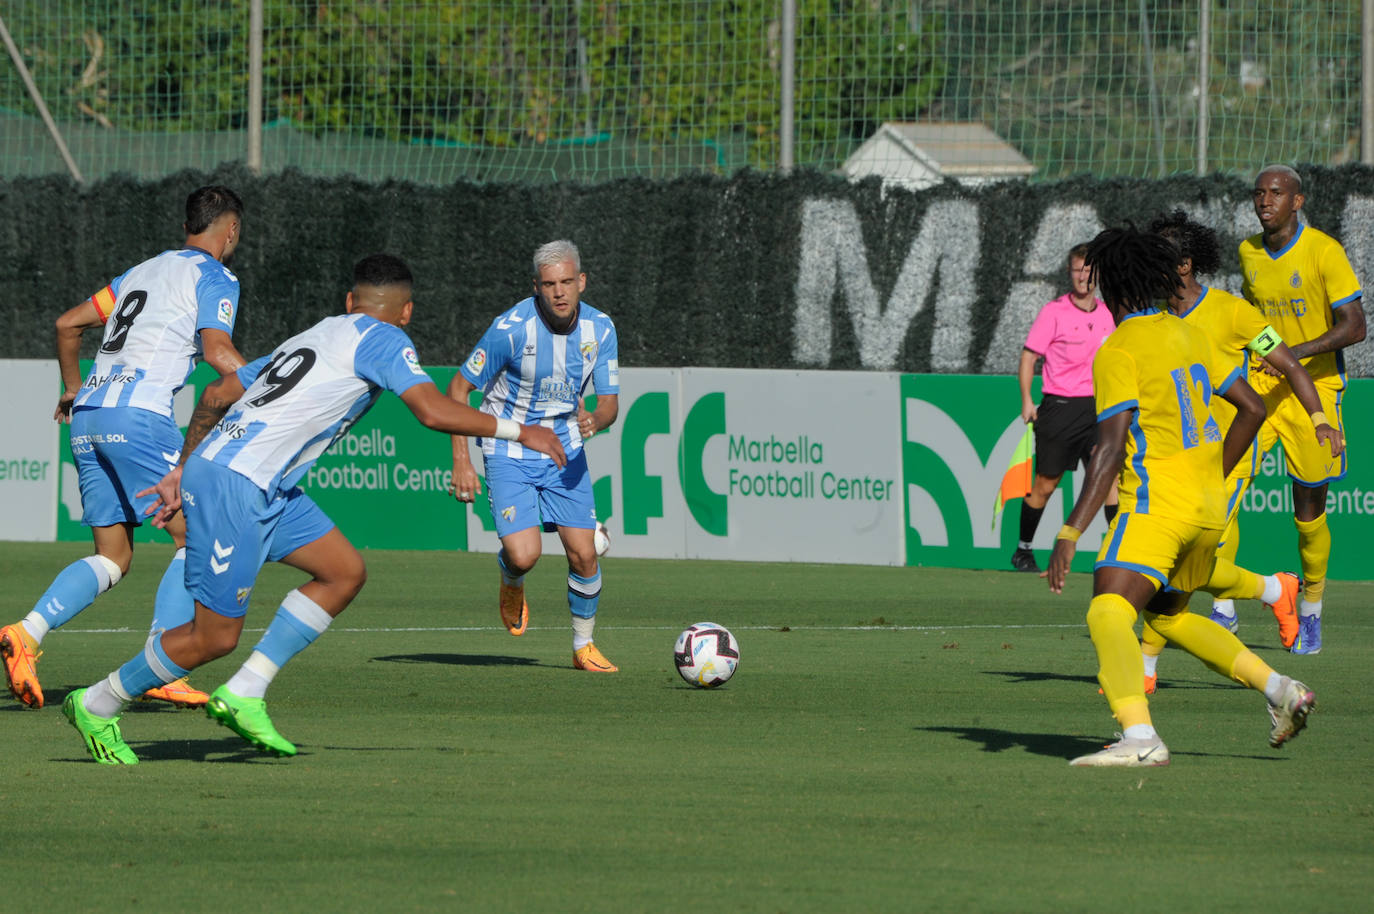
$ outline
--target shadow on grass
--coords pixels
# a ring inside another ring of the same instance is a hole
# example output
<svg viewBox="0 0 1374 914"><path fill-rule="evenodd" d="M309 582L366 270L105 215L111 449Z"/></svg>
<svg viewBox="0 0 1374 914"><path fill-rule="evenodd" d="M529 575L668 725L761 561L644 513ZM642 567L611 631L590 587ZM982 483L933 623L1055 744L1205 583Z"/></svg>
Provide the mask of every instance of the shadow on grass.
<svg viewBox="0 0 1374 914"><path fill-rule="evenodd" d="M1096 689L1099 684L1096 676L1065 674L1042 670L1027 671L987 670L984 674L1003 677L1013 683L1026 683L1056 681L1079 683L1090 685ZM1161 678L1158 683L1158 690L1213 689L1229 689L1236 688L1235 684L1217 677L1214 681L1176 680Z"/></svg>
<svg viewBox="0 0 1374 914"><path fill-rule="evenodd" d="M1069 736L1061 734L1032 733L977 727L933 726L912 728L919 731L952 734L963 740L981 744L982 751L995 753L1017 748L1039 755L1066 760L1101 749L1104 744L1101 739Z"/></svg>
<svg viewBox="0 0 1374 914"><path fill-rule="evenodd" d="M182 761L220 763L243 763L287 761L247 746L241 739L232 736L227 738L188 740L129 741L129 745L138 757L140 763ZM82 751L63 758L53 758L52 762L68 762L82 764L94 764L90 756ZM309 756L309 752L299 752L297 758ZM73 735L76 742L80 746L80 737Z"/></svg>
<svg viewBox="0 0 1374 914"><path fill-rule="evenodd" d="M189 740L167 740L129 743L142 762L167 761L189 761L223 763L240 763L288 761L250 747L240 738L231 734L224 737ZM300 751L298 746L298 758L306 757L311 753Z"/></svg>
<svg viewBox="0 0 1374 914"><path fill-rule="evenodd" d="M548 666L533 658L501 655L439 653L422 653L379 656L372 658L373 661L403 663L419 663L470 666Z"/></svg>
<svg viewBox="0 0 1374 914"><path fill-rule="evenodd" d="M952 734L963 740L981 744L981 751L994 753L1019 748L1031 753L1065 761L1100 750L1119 736L1092 738L1059 734L1029 733L978 727L944 727L917 727L912 729L926 732ZM1284 761L1284 756L1213 752L1188 752L1175 750L1171 754L1176 757L1187 756L1202 758L1224 758L1267 761Z"/></svg>

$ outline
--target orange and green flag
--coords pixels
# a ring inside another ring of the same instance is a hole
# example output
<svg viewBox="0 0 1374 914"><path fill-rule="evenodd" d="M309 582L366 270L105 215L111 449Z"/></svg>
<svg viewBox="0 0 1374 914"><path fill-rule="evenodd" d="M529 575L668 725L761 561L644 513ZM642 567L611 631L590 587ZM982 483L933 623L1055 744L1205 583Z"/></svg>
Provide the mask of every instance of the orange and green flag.
<svg viewBox="0 0 1374 914"><path fill-rule="evenodd" d="M997 520L1007 501L1018 498L1023 498L1032 491L1033 422L1026 423L1026 429L1012 456L1003 478L996 498L992 524L995 529Z"/></svg>

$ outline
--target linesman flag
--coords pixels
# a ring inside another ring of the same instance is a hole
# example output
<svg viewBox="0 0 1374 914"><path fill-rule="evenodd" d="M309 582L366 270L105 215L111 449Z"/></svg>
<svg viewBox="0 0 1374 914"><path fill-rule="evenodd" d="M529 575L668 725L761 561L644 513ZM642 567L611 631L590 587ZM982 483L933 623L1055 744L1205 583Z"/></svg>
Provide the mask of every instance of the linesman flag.
<svg viewBox="0 0 1374 914"><path fill-rule="evenodd" d="M992 523L992 528L996 527L997 520L1007 501L1018 498L1024 498L1032 491L1033 422L1027 422L1025 431L1012 456L1001 483L996 499Z"/></svg>

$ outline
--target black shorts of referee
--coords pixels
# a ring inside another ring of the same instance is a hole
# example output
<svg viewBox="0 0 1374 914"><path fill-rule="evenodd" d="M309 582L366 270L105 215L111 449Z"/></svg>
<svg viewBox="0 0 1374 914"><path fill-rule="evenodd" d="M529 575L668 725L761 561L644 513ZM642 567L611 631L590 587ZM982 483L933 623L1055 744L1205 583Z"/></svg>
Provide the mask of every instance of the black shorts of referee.
<svg viewBox="0 0 1374 914"><path fill-rule="evenodd" d="M1034 430L1035 444L1035 473L1046 478L1057 478L1081 464L1086 468L1097 439L1095 401L1093 397L1067 397L1045 394L1038 407Z"/></svg>

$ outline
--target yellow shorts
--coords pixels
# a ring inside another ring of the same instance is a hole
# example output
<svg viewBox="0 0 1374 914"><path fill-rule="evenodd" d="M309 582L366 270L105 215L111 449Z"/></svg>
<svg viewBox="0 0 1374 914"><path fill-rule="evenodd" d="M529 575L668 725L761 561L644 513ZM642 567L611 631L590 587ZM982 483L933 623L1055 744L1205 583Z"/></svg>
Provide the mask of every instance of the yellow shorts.
<svg viewBox="0 0 1374 914"><path fill-rule="evenodd" d="M1248 474L1239 476L1233 474L1225 480L1227 500L1227 528L1236 523L1242 501L1242 497L1253 481L1253 476Z"/></svg>
<svg viewBox="0 0 1374 914"><path fill-rule="evenodd" d="M1135 571L1175 590L1190 593L1205 584L1211 575L1215 561L1215 552L1223 530L1203 527L1191 523L1145 514L1122 512L1115 517L1103 541L1094 567L1120 567Z"/></svg>
<svg viewBox="0 0 1374 914"><path fill-rule="evenodd" d="M1268 415L1259 432L1257 441L1260 455L1266 454L1278 440L1282 442L1289 476L1299 484L1313 487L1326 484L1345 475L1346 461L1344 452L1339 458L1333 458L1327 446L1316 439L1309 414L1293 394L1285 378L1262 396ZM1343 392L1319 384L1316 388L1328 421L1344 437L1341 403Z"/></svg>

